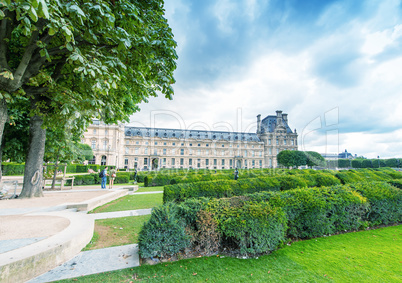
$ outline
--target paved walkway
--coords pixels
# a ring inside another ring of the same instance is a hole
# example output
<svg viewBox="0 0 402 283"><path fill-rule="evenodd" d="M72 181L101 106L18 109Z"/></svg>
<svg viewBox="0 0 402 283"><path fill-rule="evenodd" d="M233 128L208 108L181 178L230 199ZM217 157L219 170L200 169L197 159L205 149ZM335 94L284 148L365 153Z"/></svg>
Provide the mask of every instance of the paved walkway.
<svg viewBox="0 0 402 283"><path fill-rule="evenodd" d="M56 238L70 230L71 226L80 226L75 224L80 218L94 222L94 220L151 214L151 209L145 209L115 212L92 214L86 214L86 212L73 212L77 209L66 209L74 203L73 198L79 201L78 205L100 199L119 192L119 188L112 190L103 190L91 187L82 187L74 190L51 192L44 192L46 197L32 200L4 200L0 202L0 279L3 283L1 275L4 262L10 261L10 253L16 253L42 246L50 239ZM134 244L117 247L81 252L70 260L28 282L47 282L103 272L139 266L138 246ZM21 227L25 229L15 229L15 235L12 230L6 235L5 231L11 227ZM162 193L162 191L137 193L129 192L129 194L155 194ZM4 281L7 282L22 282L26 280ZM43 221L46 224L34 225ZM73 242L76 236L71 234ZM17 224L25 222L23 226ZM22 270L26 265L21 265ZM57 262L50 259L49 262ZM65 219L68 214L68 220Z"/></svg>

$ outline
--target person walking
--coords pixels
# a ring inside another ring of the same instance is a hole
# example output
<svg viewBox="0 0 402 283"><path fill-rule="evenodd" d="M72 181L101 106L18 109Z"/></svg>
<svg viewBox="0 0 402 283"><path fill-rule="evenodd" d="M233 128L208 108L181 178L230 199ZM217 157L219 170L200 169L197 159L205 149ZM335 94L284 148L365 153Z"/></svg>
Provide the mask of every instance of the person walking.
<svg viewBox="0 0 402 283"><path fill-rule="evenodd" d="M238 169L236 167L234 174L234 180L237 180L239 175Z"/></svg>
<svg viewBox="0 0 402 283"><path fill-rule="evenodd" d="M106 189L107 175L108 177L107 171L108 167L105 167L104 170L102 170L100 174L101 180L101 187L102 189Z"/></svg>
<svg viewBox="0 0 402 283"><path fill-rule="evenodd" d="M116 169L112 168L110 171L109 185L109 189L112 189L113 188L114 180L116 177Z"/></svg>

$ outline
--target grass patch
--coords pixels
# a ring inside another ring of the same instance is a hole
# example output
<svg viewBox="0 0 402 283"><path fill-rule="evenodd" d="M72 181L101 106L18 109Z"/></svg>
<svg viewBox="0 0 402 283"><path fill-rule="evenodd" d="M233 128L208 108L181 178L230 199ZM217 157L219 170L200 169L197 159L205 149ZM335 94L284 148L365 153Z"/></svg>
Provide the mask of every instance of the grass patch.
<svg viewBox="0 0 402 283"><path fill-rule="evenodd" d="M90 243L83 249L84 251L109 247L131 244L138 242L138 235L144 223L150 219L150 215L144 215L142 216L136 216L116 218L108 219L96 220L95 223L94 235Z"/></svg>
<svg viewBox="0 0 402 283"><path fill-rule="evenodd" d="M139 189L135 192L148 192L159 191L163 191L164 186L147 187L144 187L140 185Z"/></svg>
<svg viewBox="0 0 402 283"><path fill-rule="evenodd" d="M134 210L139 209L152 208L156 206L162 205L163 199L162 201L163 195L164 194L160 193L156 194L132 195L125 196L94 209L89 213L93 213L110 212L117 211Z"/></svg>
<svg viewBox="0 0 402 283"><path fill-rule="evenodd" d="M138 279L157 282L161 281L168 282L225 282L264 282L268 281L275 282L402 282L402 226L393 226L380 229L319 238L294 243L270 254L254 259L241 259L217 256L190 259L169 263L162 263L152 266L146 265L134 268L75 278L73 282L129 282ZM71 282L71 280L58 281L60 282Z"/></svg>

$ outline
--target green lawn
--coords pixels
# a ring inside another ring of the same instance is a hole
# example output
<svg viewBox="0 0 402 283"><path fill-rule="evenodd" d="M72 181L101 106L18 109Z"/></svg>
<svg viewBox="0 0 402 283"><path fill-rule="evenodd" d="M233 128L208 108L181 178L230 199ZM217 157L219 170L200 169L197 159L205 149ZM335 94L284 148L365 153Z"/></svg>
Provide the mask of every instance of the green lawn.
<svg viewBox="0 0 402 283"><path fill-rule="evenodd" d="M146 192L159 191L163 191L164 186L147 187L143 187L141 184L144 184L142 183L140 184L139 184L140 186L137 192Z"/></svg>
<svg viewBox="0 0 402 283"><path fill-rule="evenodd" d="M135 281L134 278L156 282L268 282L396 282L402 282L402 225L372 230L296 242L273 253L254 259L241 259L217 256L190 259L169 263L162 263L152 266L144 266L82 277L75 279L64 280L58 282L126 282Z"/></svg>
<svg viewBox="0 0 402 283"><path fill-rule="evenodd" d="M83 250L89 250L117 246L138 243L138 235L144 223L149 220L151 215L144 215L142 216L138 216L124 217L108 219L96 220L95 223L94 235L90 243Z"/></svg>
<svg viewBox="0 0 402 283"><path fill-rule="evenodd" d="M150 208L161 205L162 201L163 193L158 193L156 194L132 195L128 195L108 203L93 210L89 213L95 213L108 212L119 211L132 210Z"/></svg>

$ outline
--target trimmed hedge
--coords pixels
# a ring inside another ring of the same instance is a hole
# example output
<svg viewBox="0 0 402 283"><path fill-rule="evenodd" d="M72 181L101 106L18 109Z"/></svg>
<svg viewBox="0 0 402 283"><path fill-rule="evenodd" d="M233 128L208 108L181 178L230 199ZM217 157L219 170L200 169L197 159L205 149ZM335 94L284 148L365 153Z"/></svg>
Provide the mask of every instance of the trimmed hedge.
<svg viewBox="0 0 402 283"><path fill-rule="evenodd" d="M2 174L3 176L20 175L24 175L25 165L23 162L22 164L9 162L3 162L1 165Z"/></svg>
<svg viewBox="0 0 402 283"><path fill-rule="evenodd" d="M220 215L215 215L215 219L217 223L218 231L223 235L225 240L234 243L241 254L256 254L269 252L275 250L281 243L285 241L285 233L287 228L286 224L287 220L285 214L281 208L272 208L268 203L260 202L247 202L239 207L227 207ZM210 210L212 214L215 212Z"/></svg>
<svg viewBox="0 0 402 283"><path fill-rule="evenodd" d="M187 247L190 242L190 236L185 233L185 221L179 217L179 211L178 206L172 203L169 203L152 209L151 217L147 223L145 223L139 234L139 255L144 258L157 256L160 257L169 257L177 253Z"/></svg>
<svg viewBox="0 0 402 283"><path fill-rule="evenodd" d="M399 189L385 182L372 182L370 183L357 183L351 185L354 189L369 200L370 204L370 208L365 217L365 219L373 225L397 223L402 221L402 191Z"/></svg>
<svg viewBox="0 0 402 283"><path fill-rule="evenodd" d="M182 183L174 185L165 186L164 189L163 199L164 203L171 201L181 202L189 198L208 197L217 198L228 197L266 190L271 191L279 191L280 187L280 182L273 178L250 178L252 179L226 180L221 180L192 183Z"/></svg>
<svg viewBox="0 0 402 283"><path fill-rule="evenodd" d="M100 184L101 182L101 178L99 178L99 174L97 173L93 173L95 174L83 175L74 175L74 185L89 185ZM130 177L129 173L123 172L124 173L118 172L116 174L116 179L115 177L114 184L116 184L129 183ZM71 185L71 180L67 180L65 185ZM109 177L107 177L107 183L109 183Z"/></svg>
<svg viewBox="0 0 402 283"><path fill-rule="evenodd" d="M287 233L289 237L296 238L308 238L321 236L327 234L332 234L339 231L346 230L354 230L359 228L362 224L362 219L367 209L368 205L366 199L347 186L334 186L332 187L297 189L283 192L271 196L267 196L270 204L274 206L282 207L287 214L289 229Z"/></svg>
<svg viewBox="0 0 402 283"><path fill-rule="evenodd" d="M226 248L237 250L241 254L255 255L269 252L277 248L287 237L298 238L308 238L321 236L347 230L355 230L370 225L397 223L402 222L402 191L384 182L366 182L349 185L339 185L328 187L303 188L278 192L262 192L229 198L213 199L208 198L188 199L179 204L170 202L162 206L152 213L150 224L146 224L141 232L141 236L139 244L141 257L157 256L162 257L169 256L193 245L202 246L200 242L215 246L222 250ZM191 243L186 236L196 236ZM202 239L198 237L200 230L204 231ZM204 221L198 218L204 214ZM212 216L212 221L205 216Z"/></svg>
<svg viewBox="0 0 402 283"><path fill-rule="evenodd" d="M164 188L164 202L171 201L181 202L188 198L209 197L219 198L237 196L262 191L280 191L290 190L298 188L315 187L322 187L333 186L343 184L349 184L367 181L386 181L390 182L392 179L391 174L396 170L368 169L361 169L357 170L343 170L337 173L333 174L327 171L323 172L314 170L287 170L287 174L254 178L234 180L220 180L190 183L180 183L173 185L166 185Z"/></svg>

